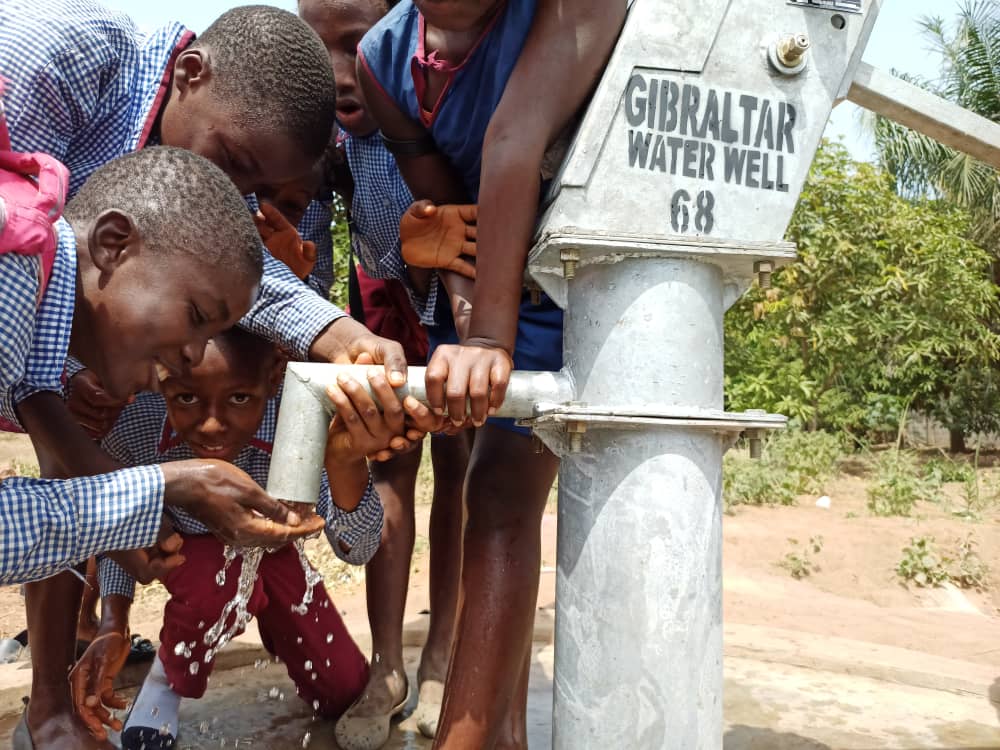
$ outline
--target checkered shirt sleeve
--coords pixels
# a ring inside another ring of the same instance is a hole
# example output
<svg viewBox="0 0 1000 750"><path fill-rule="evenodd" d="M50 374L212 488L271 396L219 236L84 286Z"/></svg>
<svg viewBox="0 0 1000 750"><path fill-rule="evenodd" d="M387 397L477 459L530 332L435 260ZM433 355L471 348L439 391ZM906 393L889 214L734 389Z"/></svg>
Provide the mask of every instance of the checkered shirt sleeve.
<svg viewBox="0 0 1000 750"><path fill-rule="evenodd" d="M413 289L402 254L399 233L400 220L414 200L391 154L385 147L378 133L364 138L346 137L345 144L347 159L356 185L351 208L351 237L352 249L365 273L373 279L396 279L402 282L423 325L435 325L434 314L441 285L436 273L432 274L428 295L422 297Z"/></svg>
<svg viewBox="0 0 1000 750"><path fill-rule="evenodd" d="M347 563L355 565L364 565L368 563L379 548L384 522L384 514L381 499L374 487L371 477L360 503L354 511L348 512L338 507L332 500L328 479L324 470L321 485L321 494L316 510L326 521L325 533L336 555Z"/></svg>
<svg viewBox="0 0 1000 750"><path fill-rule="evenodd" d="M316 244L316 262L313 270L306 280L307 285L324 299L329 299L334 277L333 241L331 232L332 222L332 205L330 201L316 200L309 204L298 227L298 231L302 239Z"/></svg>
<svg viewBox="0 0 1000 750"><path fill-rule="evenodd" d="M0 255L0 325L2 360L0 364L0 415L17 425L16 405L33 394L44 391L63 393L62 378L68 353L76 293L76 242L71 227L61 218L56 226L59 244L51 275L41 302L37 304L39 258L9 254Z"/></svg>
<svg viewBox="0 0 1000 750"><path fill-rule="evenodd" d="M102 551L146 547L155 543L160 524L165 486L162 473L157 466L127 469L104 475L67 480L6 479L0 486L0 585L43 579L56 574Z"/></svg>
<svg viewBox="0 0 1000 750"><path fill-rule="evenodd" d="M248 314L240 322L240 326L251 332L276 343L299 359L307 360L312 343L331 323L347 315L296 277L285 264L275 258L264 249L264 269L259 298Z"/></svg>

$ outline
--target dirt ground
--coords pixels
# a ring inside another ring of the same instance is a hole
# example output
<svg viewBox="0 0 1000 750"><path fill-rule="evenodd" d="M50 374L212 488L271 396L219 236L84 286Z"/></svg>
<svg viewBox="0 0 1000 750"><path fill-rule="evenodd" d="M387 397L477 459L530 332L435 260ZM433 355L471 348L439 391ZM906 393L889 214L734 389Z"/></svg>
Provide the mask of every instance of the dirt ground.
<svg viewBox="0 0 1000 750"><path fill-rule="evenodd" d="M994 639L1000 631L1000 504L995 503L970 521L955 514L961 504L959 486L945 486L949 502L920 505L912 518L876 518L866 508L865 479L845 474L827 484L830 509L815 507L816 497L802 497L797 507L738 508L724 519L725 617L727 622L771 627L900 647L1000 668L1000 645ZM910 537L932 536L946 553L971 533L978 544L978 553L993 572L993 581L986 591L906 588L893 572ZM324 573L328 587L351 627L365 630L364 572L340 564L322 539L310 543L310 555ZM418 500L418 528L408 619L419 616L426 606L428 548L426 539L429 487L423 481ZM155 638L166 593L156 584L141 592L133 609L133 631ZM555 518L553 507L543 523L543 562L539 607L549 610L554 604ZM14 634L24 627L23 607L18 587L0 587L0 637ZM817 569L799 581L778 564L812 537L823 537L822 551L810 556ZM26 439L19 437L0 438L0 467L13 460L29 466L33 461ZM1000 469L981 470L985 485L997 485Z"/></svg>

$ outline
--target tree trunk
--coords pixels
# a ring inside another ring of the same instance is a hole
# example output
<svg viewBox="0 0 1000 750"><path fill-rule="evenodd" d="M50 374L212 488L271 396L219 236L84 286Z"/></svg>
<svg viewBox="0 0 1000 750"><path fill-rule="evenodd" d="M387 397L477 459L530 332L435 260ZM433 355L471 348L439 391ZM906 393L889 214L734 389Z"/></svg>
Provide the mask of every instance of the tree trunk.
<svg viewBox="0 0 1000 750"><path fill-rule="evenodd" d="M952 429L949 430L950 452L955 453L965 453L969 451L966 445L964 431Z"/></svg>

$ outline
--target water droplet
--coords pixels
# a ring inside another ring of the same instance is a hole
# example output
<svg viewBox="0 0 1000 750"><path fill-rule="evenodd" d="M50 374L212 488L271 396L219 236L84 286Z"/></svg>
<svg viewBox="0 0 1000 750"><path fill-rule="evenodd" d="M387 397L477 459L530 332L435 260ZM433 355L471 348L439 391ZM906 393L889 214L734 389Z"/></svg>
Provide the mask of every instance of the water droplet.
<svg viewBox="0 0 1000 750"><path fill-rule="evenodd" d="M304 736L302 742L302 747L307 749L311 741L311 733L307 732Z"/></svg>
<svg viewBox="0 0 1000 750"><path fill-rule="evenodd" d="M189 666L189 671L191 675L197 675L199 670L199 662L192 662Z"/></svg>
<svg viewBox="0 0 1000 750"><path fill-rule="evenodd" d="M298 645L301 645L303 641L303 638L300 636L301 637L297 637L297 641L296 641Z"/></svg>
<svg viewBox="0 0 1000 750"><path fill-rule="evenodd" d="M315 672L311 674L311 679L315 681L316 679L317 681L317 675Z"/></svg>
<svg viewBox="0 0 1000 750"><path fill-rule="evenodd" d="M151 710L151 716L155 718L156 717L157 717L159 713L159 709L158 705L154 705Z"/></svg>
<svg viewBox="0 0 1000 750"><path fill-rule="evenodd" d="M202 721L199 725L199 733L203 735L208 734L209 730L209 725L208 721Z"/></svg>
<svg viewBox="0 0 1000 750"><path fill-rule="evenodd" d="M314 710L314 711L318 712L319 711L320 703L318 699L314 700L312 705Z"/></svg>
<svg viewBox="0 0 1000 750"><path fill-rule="evenodd" d="M182 656L184 652L186 647L183 642L179 642L174 648L174 652L175 656Z"/></svg>
<svg viewBox="0 0 1000 750"><path fill-rule="evenodd" d="M327 634L326 639L326 641L328 644L332 642L334 638L333 634Z"/></svg>
<svg viewBox="0 0 1000 750"><path fill-rule="evenodd" d="M160 736L166 736L171 734L169 728L169 724L165 723L158 729Z"/></svg>
<svg viewBox="0 0 1000 750"><path fill-rule="evenodd" d="M331 662L328 658L325 662L325 666L328 668L330 668L331 664Z"/></svg>
<svg viewBox="0 0 1000 750"><path fill-rule="evenodd" d="M311 660L306 660L304 667L307 671L312 670L313 666L313 664Z"/></svg>
<svg viewBox="0 0 1000 750"><path fill-rule="evenodd" d="M272 687L269 692L269 697L273 699L277 698L279 694L279 689L276 687Z"/></svg>

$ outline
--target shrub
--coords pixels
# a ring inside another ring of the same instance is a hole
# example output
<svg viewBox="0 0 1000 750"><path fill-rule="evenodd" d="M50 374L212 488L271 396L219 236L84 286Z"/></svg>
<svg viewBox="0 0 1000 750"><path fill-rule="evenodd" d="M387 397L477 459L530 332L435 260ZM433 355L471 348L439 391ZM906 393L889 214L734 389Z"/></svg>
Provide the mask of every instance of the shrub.
<svg viewBox="0 0 1000 750"><path fill-rule="evenodd" d="M822 536L810 537L808 544L800 548L798 540L792 538L788 540L795 549L785 555L783 559L776 564L788 571L792 577L798 580L808 577L813 573L821 570L820 565L812 558L822 551L824 542Z"/></svg>
<svg viewBox="0 0 1000 750"><path fill-rule="evenodd" d="M906 451L893 450L880 454L875 460L875 480L868 488L868 508L874 514L880 516L909 516L917 502L934 501L938 498L939 483L922 475L914 454Z"/></svg>
<svg viewBox="0 0 1000 750"><path fill-rule="evenodd" d="M947 561L939 556L936 550L933 537L925 536L911 539L910 544L903 549L903 556L896 568L897 575L905 582L913 582L922 587L939 586L950 578L946 565Z"/></svg>
<svg viewBox="0 0 1000 750"><path fill-rule="evenodd" d="M972 589L983 591L988 587L990 580L990 572L988 567L976 550L978 543L970 532L964 539L957 540L957 554L952 566L951 579L955 584L963 588Z"/></svg>
<svg viewBox="0 0 1000 750"><path fill-rule="evenodd" d="M837 436L822 432L806 432L798 430L788 430L772 434L765 442L762 459L751 460L739 455L727 455L724 462L724 496L727 507L738 505L793 505L799 494L821 492L824 483L834 474L843 451L841 441Z"/></svg>

